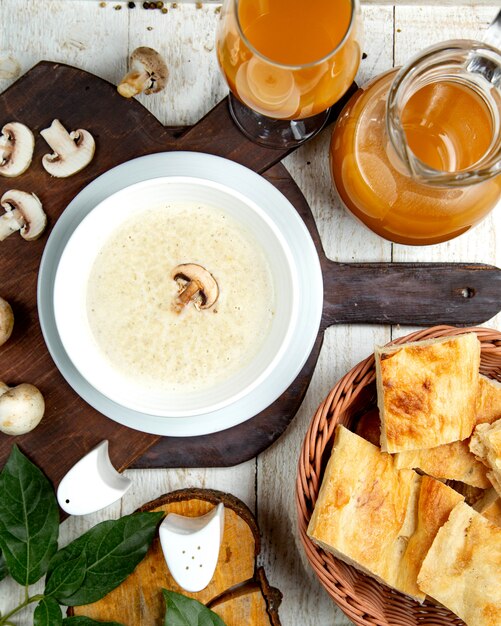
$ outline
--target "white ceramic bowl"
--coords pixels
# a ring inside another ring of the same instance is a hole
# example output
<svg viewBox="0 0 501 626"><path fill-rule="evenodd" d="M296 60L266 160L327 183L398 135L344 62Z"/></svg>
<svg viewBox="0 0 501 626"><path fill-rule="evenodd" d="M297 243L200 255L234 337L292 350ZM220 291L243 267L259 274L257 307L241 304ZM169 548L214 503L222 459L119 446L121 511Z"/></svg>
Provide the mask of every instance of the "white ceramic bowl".
<svg viewBox="0 0 501 626"><path fill-rule="evenodd" d="M292 252L283 234L271 217L255 203L236 190L219 183L199 178L179 176L147 180L127 187L109 196L90 211L73 232L64 249L57 268L54 285L54 309L56 326L64 348L77 370L99 392L120 405L141 413L169 417L184 417L209 413L235 403L258 388L285 355L298 321L298 289L297 270ZM136 211L138 206L158 206L167 202L184 204L195 202L220 210L232 217L260 243L268 260L273 278L276 302L275 313L270 330L257 354L245 367L227 379L207 389L188 393L145 389L144 385L116 370L104 354L95 339L89 324L86 301L89 275L97 255L113 232Z"/></svg>

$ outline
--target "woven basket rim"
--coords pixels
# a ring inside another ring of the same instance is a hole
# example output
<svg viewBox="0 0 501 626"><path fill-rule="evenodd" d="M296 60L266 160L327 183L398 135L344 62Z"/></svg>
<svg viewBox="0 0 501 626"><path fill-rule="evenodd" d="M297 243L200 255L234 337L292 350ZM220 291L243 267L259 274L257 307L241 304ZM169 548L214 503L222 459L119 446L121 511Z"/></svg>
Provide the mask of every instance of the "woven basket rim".
<svg viewBox="0 0 501 626"><path fill-rule="evenodd" d="M336 425L342 422L343 416L360 394L375 381L375 361L373 353L348 372L334 385L313 416L304 438L299 458L296 485L296 503L299 534L306 557L320 582L334 601L353 622L360 626L449 626L464 626L464 622L448 610L428 600L421 604L409 597L382 584L323 550L308 538L306 532L323 476L326 449L333 436ZM416 331L392 341L385 345L396 345L422 340L475 332L481 343L481 373L501 379L501 331L484 327L461 328L450 326L436 326Z"/></svg>

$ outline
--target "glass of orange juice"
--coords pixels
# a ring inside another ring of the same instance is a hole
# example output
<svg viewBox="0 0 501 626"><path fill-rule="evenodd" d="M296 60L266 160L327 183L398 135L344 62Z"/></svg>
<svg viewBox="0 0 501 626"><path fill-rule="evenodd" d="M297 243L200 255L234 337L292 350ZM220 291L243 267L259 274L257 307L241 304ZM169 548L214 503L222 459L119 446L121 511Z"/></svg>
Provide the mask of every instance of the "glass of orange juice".
<svg viewBox="0 0 501 626"><path fill-rule="evenodd" d="M242 131L255 142L272 147L293 147L312 137L322 128L328 117L330 107L341 98L351 85L358 68L361 56L361 22L359 0L225 0L222 7L216 40L218 60L230 88L230 110L233 118Z"/></svg>

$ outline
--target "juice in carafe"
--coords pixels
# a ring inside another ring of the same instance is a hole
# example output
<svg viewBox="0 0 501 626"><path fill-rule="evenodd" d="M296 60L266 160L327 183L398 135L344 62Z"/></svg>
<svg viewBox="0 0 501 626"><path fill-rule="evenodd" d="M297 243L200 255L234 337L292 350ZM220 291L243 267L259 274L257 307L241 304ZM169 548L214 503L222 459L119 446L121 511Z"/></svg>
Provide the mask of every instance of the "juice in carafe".
<svg viewBox="0 0 501 626"><path fill-rule="evenodd" d="M386 129L386 105L388 92L398 70L394 70L374 80L352 98L338 120L331 142L331 163L332 175L339 194L347 208L373 231L394 242L415 245L438 243L463 233L483 218L496 204L501 196L501 176L497 175L476 184L452 185L428 184L412 176L395 151ZM493 114L483 98L464 82L452 80L430 81L416 90L403 106L400 117L407 147L424 165L442 172L459 173L475 166L489 150L494 137Z"/></svg>
<svg viewBox="0 0 501 626"><path fill-rule="evenodd" d="M434 169L450 172L466 169L479 161L489 148L493 135L493 126L491 113L484 102L473 90L458 83L448 82L439 82L426 85L413 94L403 109L402 120L408 146L419 159Z"/></svg>
<svg viewBox="0 0 501 626"><path fill-rule="evenodd" d="M255 111L276 119L298 119L314 115L327 109L345 93L353 80L359 64L361 52L357 37L359 28L352 17L354 0L315 0L309 3L302 0L238 0L236 3L239 27L229 19L223 20L222 32L218 39L218 58L231 90L240 100Z"/></svg>

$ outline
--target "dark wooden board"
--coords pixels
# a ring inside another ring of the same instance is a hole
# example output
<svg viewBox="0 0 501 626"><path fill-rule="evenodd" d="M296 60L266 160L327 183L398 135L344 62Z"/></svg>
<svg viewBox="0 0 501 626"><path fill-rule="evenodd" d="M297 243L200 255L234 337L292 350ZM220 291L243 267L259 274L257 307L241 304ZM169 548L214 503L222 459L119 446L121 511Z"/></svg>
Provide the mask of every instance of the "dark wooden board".
<svg viewBox="0 0 501 626"><path fill-rule="evenodd" d="M195 126L187 130L165 128L136 101L121 99L113 85L81 70L60 64L41 62L0 96L0 123L16 120L27 124L36 134L34 161L28 171L17 179L0 178L0 194L13 187L37 193L43 202L50 221L47 231L39 241L27 243L15 234L0 245L0 295L12 303L16 320L13 338L0 349L0 378L10 385L26 382L36 384L43 392L47 406L45 418L36 430L15 439L0 434L0 466L4 461L14 441L57 483L75 461L101 440L109 438L111 459L119 470L136 462L137 467L178 466L219 466L236 464L254 456L269 445L285 430L298 408L309 384L322 342L323 329L332 323L353 322L420 324L451 323L467 325L487 320L501 308L501 271L486 266L405 264L336 264L325 258L311 212L301 192L279 161L286 153L257 146L244 137L232 122L224 100ZM36 282L41 255L50 230L65 207L82 188L108 169L138 156L177 149L203 151L228 157L261 173L287 196L301 214L316 244L324 273L325 289L325 307L321 331L305 366L293 385L270 407L254 418L232 429L203 437L177 439L157 437L126 428L103 416L84 402L65 382L48 353L39 327L36 305ZM60 180L51 178L41 167L41 158L49 149L38 133L58 117L69 130L85 127L95 136L97 145L96 155L89 167L73 177ZM475 295L466 299L462 292Z"/></svg>

